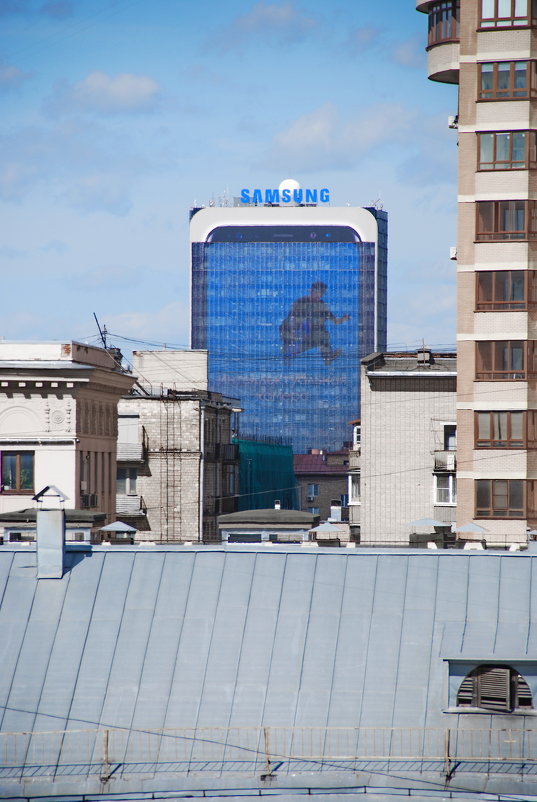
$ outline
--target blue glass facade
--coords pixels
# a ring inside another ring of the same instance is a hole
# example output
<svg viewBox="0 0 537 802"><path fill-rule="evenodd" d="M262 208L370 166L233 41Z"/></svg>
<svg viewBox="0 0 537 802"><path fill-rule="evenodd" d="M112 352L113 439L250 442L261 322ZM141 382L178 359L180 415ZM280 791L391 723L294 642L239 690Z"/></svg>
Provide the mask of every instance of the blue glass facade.
<svg viewBox="0 0 537 802"><path fill-rule="evenodd" d="M360 358L375 350L375 325L378 331L377 348L385 349L386 313L385 278L382 289L375 273L375 243L354 241L254 242L241 240L196 242L192 244L192 347L209 349L209 386L214 390L242 400L241 435L251 437L265 436L283 438L292 444L295 454L313 448L336 450L352 438L349 422L359 415Z"/></svg>

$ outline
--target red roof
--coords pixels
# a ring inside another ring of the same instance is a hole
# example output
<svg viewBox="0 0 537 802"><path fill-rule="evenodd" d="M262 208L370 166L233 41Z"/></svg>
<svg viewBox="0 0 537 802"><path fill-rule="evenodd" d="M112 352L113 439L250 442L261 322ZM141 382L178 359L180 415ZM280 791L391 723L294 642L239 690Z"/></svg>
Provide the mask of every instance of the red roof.
<svg viewBox="0 0 537 802"><path fill-rule="evenodd" d="M344 465L328 465L325 460L325 455L317 454L300 454L294 456L294 466L295 474L338 474L345 475L348 471L348 466Z"/></svg>

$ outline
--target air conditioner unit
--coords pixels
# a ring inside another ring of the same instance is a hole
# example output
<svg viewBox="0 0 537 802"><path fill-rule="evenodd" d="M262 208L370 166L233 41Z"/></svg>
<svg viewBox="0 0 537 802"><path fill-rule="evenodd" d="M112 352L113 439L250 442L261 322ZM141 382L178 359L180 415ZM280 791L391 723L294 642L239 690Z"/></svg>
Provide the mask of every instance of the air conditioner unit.
<svg viewBox="0 0 537 802"><path fill-rule="evenodd" d="M307 501L309 502L313 502L315 500L315 496L307 496Z"/></svg>
<svg viewBox="0 0 537 802"><path fill-rule="evenodd" d="M457 246L451 246L450 249L450 260L457 260Z"/></svg>
<svg viewBox="0 0 537 802"><path fill-rule="evenodd" d="M449 116L448 117L448 127L451 129L457 129L458 127L458 115L451 115Z"/></svg>
<svg viewBox="0 0 537 802"><path fill-rule="evenodd" d="M446 470L451 471L455 470L455 452L448 452L446 455Z"/></svg>

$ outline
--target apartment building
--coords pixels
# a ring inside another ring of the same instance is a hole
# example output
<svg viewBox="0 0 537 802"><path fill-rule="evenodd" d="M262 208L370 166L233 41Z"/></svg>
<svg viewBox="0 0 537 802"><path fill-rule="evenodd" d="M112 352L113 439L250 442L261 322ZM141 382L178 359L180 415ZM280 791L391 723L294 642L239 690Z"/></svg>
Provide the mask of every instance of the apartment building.
<svg viewBox="0 0 537 802"><path fill-rule="evenodd" d="M0 461L1 467L0 514L10 514L35 507L33 496L47 486L54 485L64 496L66 509L95 513L101 524L115 520L117 414L118 400L134 384L135 378L123 370L111 351L76 342L15 342L1 341L0 346ZM59 498L47 497L47 505L58 506ZM81 523L84 516L79 516L75 523Z"/></svg>
<svg viewBox="0 0 537 802"><path fill-rule="evenodd" d="M436 353L423 349L415 353L376 353L362 360L361 401L362 411L360 469L361 478L360 543L370 545L409 545L412 535L416 533L414 522L424 519L436 520L440 526L429 530L431 534L450 531L455 519L457 496L456 475L456 354Z"/></svg>
<svg viewBox="0 0 537 802"><path fill-rule="evenodd" d="M138 539L162 542L213 541L217 538L216 519L219 514L236 512L238 500L238 474L239 446L230 441L236 427L237 402L207 390L207 351L166 350L162 351L138 351L133 353L133 368L139 378L134 389L119 402L117 465L117 517L138 529Z"/></svg>
<svg viewBox="0 0 537 802"><path fill-rule="evenodd" d="M527 532L537 524L537 183L537 105L537 0L451 0L444 2L418 0L417 10L429 14L428 71L430 80L459 84L458 133L458 235L457 250L458 322L458 388L457 401L458 461L457 520L459 525L472 521L484 528L488 543L526 542Z"/></svg>

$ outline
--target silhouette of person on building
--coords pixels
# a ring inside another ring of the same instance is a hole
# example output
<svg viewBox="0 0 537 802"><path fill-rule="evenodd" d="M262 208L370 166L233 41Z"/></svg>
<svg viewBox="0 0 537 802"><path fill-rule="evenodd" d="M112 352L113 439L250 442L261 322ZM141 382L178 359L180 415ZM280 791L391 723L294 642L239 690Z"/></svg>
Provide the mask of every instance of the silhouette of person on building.
<svg viewBox="0 0 537 802"><path fill-rule="evenodd" d="M297 299L292 305L289 313L280 326L280 333L283 357L287 360L313 348L319 348L325 364L329 365L341 354L341 350L332 348L329 333L326 328L326 322L330 321L337 325L349 320L349 314L338 318L334 315L327 304L322 298L328 288L324 282L318 281L312 284L308 295Z"/></svg>

